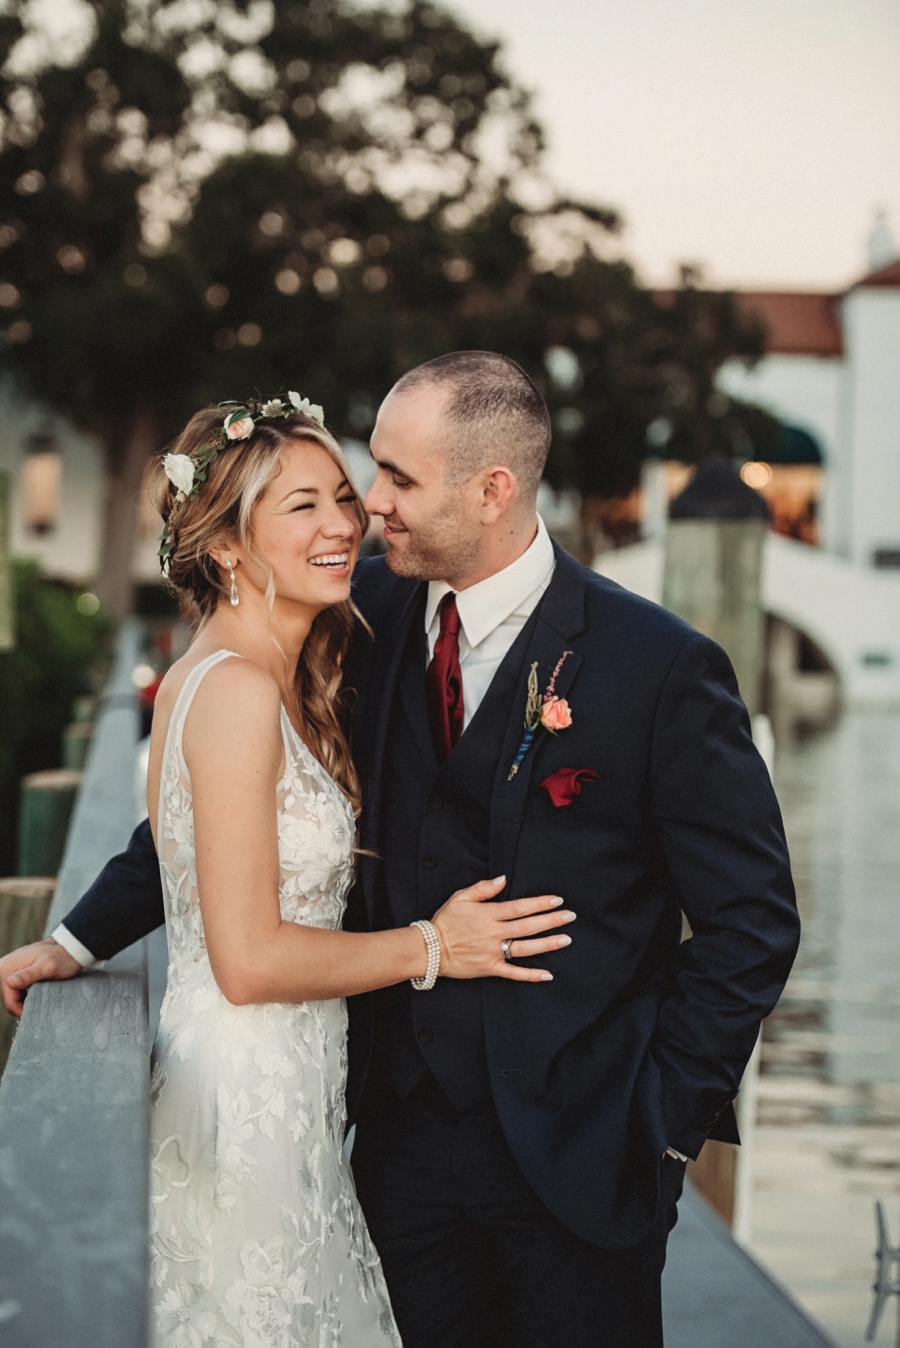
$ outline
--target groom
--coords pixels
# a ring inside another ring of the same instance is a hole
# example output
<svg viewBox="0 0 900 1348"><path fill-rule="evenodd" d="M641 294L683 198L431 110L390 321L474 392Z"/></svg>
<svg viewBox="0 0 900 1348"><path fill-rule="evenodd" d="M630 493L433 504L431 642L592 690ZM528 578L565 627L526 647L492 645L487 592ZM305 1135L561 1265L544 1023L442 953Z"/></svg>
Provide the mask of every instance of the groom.
<svg viewBox="0 0 900 1348"><path fill-rule="evenodd" d="M366 506L384 518L389 557L359 564L354 595L376 638L360 634L350 682L357 689L353 739L364 792L360 873L348 921L355 926L394 926L430 916L451 892L487 876L506 875L504 898L557 892L577 915L569 948L539 959L555 976L549 984L440 980L430 993L402 985L351 1002L349 1106L359 1122L353 1160L359 1195L384 1265L404 1348L656 1348L661 1344L660 1277L686 1156L696 1156L708 1136L737 1141L731 1103L763 1018L776 1002L797 947L798 923L780 815L727 659L720 649L671 615L583 568L550 541L534 507L551 434L547 409L525 372L501 355L461 351L428 363L402 378L383 403L371 442L378 472ZM61 944L28 948L0 963L8 1002L38 976L69 976L94 956L107 957L159 924L163 914L156 859L145 824L54 934ZM693 935L680 944L682 911Z"/></svg>

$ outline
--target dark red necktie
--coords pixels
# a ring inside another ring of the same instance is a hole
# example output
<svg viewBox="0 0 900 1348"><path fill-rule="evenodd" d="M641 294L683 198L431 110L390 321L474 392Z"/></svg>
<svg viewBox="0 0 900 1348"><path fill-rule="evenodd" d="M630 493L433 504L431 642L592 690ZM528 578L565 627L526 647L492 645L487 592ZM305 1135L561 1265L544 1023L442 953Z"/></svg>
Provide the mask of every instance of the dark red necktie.
<svg viewBox="0 0 900 1348"><path fill-rule="evenodd" d="M429 710L434 747L440 763L446 759L462 734L464 711L458 639L460 623L455 594L451 591L442 600L440 606L440 630L432 659L427 670L427 686Z"/></svg>

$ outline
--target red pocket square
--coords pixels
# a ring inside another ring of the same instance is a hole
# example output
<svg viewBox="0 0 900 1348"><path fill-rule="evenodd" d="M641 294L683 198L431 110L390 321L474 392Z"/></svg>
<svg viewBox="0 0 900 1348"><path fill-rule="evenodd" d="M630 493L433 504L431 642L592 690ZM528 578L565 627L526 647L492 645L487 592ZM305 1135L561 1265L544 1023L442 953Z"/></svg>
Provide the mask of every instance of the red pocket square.
<svg viewBox="0 0 900 1348"><path fill-rule="evenodd" d="M562 768L545 779L538 788L547 792L554 806L558 808L570 805L581 792L582 784L600 780L600 774L590 769L580 769Z"/></svg>

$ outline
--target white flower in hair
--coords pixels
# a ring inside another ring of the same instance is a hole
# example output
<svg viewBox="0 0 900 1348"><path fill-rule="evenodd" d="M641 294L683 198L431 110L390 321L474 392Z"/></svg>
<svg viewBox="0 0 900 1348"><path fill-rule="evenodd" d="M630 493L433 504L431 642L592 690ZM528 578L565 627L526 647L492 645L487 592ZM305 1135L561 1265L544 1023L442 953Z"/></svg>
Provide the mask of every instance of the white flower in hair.
<svg viewBox="0 0 900 1348"><path fill-rule="evenodd" d="M308 398L301 398L298 393L291 391L288 395L291 403L296 411L302 412L322 426L324 426L324 411L322 405L312 404Z"/></svg>
<svg viewBox="0 0 900 1348"><path fill-rule="evenodd" d="M284 414L286 410L280 397L269 401L263 404L260 409L261 416L266 417L272 417Z"/></svg>
<svg viewBox="0 0 900 1348"><path fill-rule="evenodd" d="M195 467L193 460L188 456L181 454L167 454L163 461L163 466L166 476L185 497L191 492L194 483Z"/></svg>
<svg viewBox="0 0 900 1348"><path fill-rule="evenodd" d="M241 440L249 438L252 434L254 429L254 421L247 409L243 408L229 414L224 421L225 432L229 440Z"/></svg>

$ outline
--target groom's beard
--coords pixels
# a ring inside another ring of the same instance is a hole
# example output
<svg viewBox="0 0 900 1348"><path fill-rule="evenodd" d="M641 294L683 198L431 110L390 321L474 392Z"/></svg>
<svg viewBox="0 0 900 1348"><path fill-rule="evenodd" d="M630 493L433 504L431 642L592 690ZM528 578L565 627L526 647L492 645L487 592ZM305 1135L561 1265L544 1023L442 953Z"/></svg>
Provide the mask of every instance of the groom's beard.
<svg viewBox="0 0 900 1348"><path fill-rule="evenodd" d="M388 541L387 563L392 571L399 576L424 581L441 580L475 571L480 551L477 541L471 535L471 525L466 517L462 502L451 498L441 510L426 523L408 529L398 517L385 518L386 527L404 530L397 541Z"/></svg>

